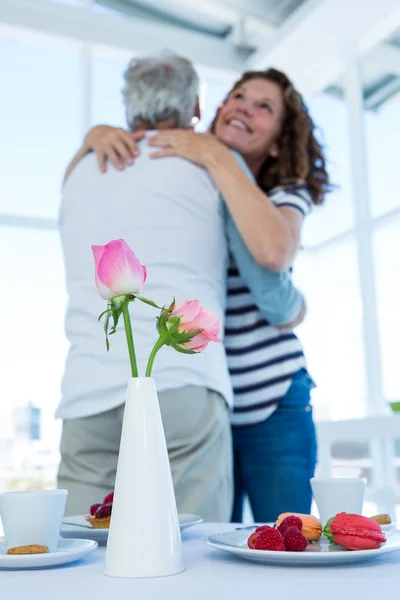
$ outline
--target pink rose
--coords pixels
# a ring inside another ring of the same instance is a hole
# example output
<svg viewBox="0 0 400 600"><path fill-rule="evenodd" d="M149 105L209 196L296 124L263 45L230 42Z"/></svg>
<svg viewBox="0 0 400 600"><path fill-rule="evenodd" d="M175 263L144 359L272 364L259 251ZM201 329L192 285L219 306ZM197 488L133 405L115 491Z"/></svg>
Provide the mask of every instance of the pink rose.
<svg viewBox="0 0 400 600"><path fill-rule="evenodd" d="M106 246L92 246L92 249L95 261L95 280L98 291L101 297L108 300L116 296L131 294L140 294L146 279L146 268L140 264L140 262L124 240L123 239L110 241Z"/></svg>
<svg viewBox="0 0 400 600"><path fill-rule="evenodd" d="M182 345L183 349L188 349L200 352L204 350L210 341L218 342L222 341L218 337L221 326L220 322L216 315L209 309L201 306L197 300L185 301L177 304L171 314L171 316L176 316L181 317L179 329L179 333L191 333L199 330L203 330L189 341Z"/></svg>

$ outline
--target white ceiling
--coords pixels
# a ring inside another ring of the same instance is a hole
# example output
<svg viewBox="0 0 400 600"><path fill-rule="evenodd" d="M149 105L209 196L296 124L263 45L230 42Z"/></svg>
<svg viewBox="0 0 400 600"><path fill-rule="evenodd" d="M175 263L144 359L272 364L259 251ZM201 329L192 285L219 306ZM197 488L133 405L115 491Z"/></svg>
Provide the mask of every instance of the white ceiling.
<svg viewBox="0 0 400 600"><path fill-rule="evenodd" d="M333 93L340 94L346 59L351 53L362 57L366 95L372 109L395 91L399 77L400 27L400 5L398 0L94 0L90 10L64 4L65 0L0 0L0 22L36 29L89 42L122 48L133 53L153 53L163 50L172 50L186 56L198 65L219 70L221 79L228 73L236 73L249 69L264 69L271 66L287 71L301 92L307 96L327 88Z"/></svg>
<svg viewBox="0 0 400 600"><path fill-rule="evenodd" d="M374 48L361 58L361 70L364 92L364 105L367 110L377 110L387 101L395 95L400 92L400 29ZM343 78L341 77L336 81L327 87L327 92L337 97L343 98L344 94L343 85Z"/></svg>
<svg viewBox="0 0 400 600"><path fill-rule="evenodd" d="M239 22L244 21L251 29L256 25L268 32L277 28L307 0L167 0L95 0L96 4L103 6L128 16L146 18L164 22L194 31L200 31L209 35L224 38L228 38Z"/></svg>
<svg viewBox="0 0 400 600"><path fill-rule="evenodd" d="M230 0L146 0L95 0L97 4L132 18L141 18L166 23L194 32L199 32L211 38L217 38L233 45L242 56L256 63L259 69L271 64L279 67L279 61L286 63L281 66L290 72L297 46L308 44L307 31L313 38L310 48L315 52L316 37L324 46L324 39L332 43L333 52L339 54L341 45L337 38L350 42L360 36L365 27L362 16L357 15L358 2L352 0L354 18L360 21L361 28L352 23L350 4L346 16L347 24L337 27L343 18L339 1L329 3L322 0ZM400 28L381 44L376 46L364 56L362 62L365 102L367 108L375 109L400 90ZM335 61L331 61L332 74L326 69L331 81L317 74L317 89L326 86L327 91L337 96L343 96L342 73L336 79L333 65ZM302 22L291 34L292 43L288 50L279 52L280 36L286 46L292 25ZM366 19L372 24L384 14L385 8L377 14L364 6ZM312 83L306 87L316 91ZM327 17L330 9L333 19ZM280 34L289 28L289 34ZM310 69L311 77L316 72ZM307 76L303 74L301 79L305 80ZM302 71L308 71L305 65ZM317 26L325 21L324 26ZM336 25L336 31L331 30Z"/></svg>

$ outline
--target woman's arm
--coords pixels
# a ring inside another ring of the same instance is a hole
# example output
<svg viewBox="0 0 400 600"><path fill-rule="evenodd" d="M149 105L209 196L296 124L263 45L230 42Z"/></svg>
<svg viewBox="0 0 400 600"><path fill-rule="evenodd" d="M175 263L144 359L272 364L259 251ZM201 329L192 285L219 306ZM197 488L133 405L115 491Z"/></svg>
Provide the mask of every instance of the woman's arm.
<svg viewBox="0 0 400 600"><path fill-rule="evenodd" d="M225 201L239 232L255 260L263 267L275 271L283 271L292 265L300 244L300 235L303 218L301 212L288 207L278 208L254 182L250 181L228 149L224 147L218 152L211 152L205 165L216 184Z"/></svg>
<svg viewBox="0 0 400 600"><path fill-rule="evenodd" d="M70 162L65 172L63 181L64 183L72 171L82 158L91 152L95 152L98 160L99 169L104 173L106 170L106 161L109 160L117 169L122 170L126 164L132 165L134 160L139 154L137 146L137 142L144 138L144 131L131 132L123 129L105 125L99 125L90 129L86 135L82 146Z"/></svg>
<svg viewBox="0 0 400 600"><path fill-rule="evenodd" d="M263 267L256 262L242 238L221 196L221 210L225 223L225 227L229 249L237 266L242 279L251 292L254 301L264 318L273 325L281 329L292 329L303 321L306 313L306 306L303 296L294 285L288 271L276 272ZM237 153L232 154L250 181L254 181L254 177L242 157ZM283 197L283 201L287 198Z"/></svg>
<svg viewBox="0 0 400 600"><path fill-rule="evenodd" d="M302 294L294 285L288 271L276 272L263 267L255 261L241 236L226 207L223 205L223 212L229 249L232 255L244 284L248 287L254 302L263 316L270 324L283 329L291 329L302 321L305 315L305 304Z"/></svg>
<svg viewBox="0 0 400 600"><path fill-rule="evenodd" d="M180 156L208 169L224 199L235 223L246 245L254 258L262 267L277 271L285 270L292 264L300 244L300 233L303 217L301 211L288 207L277 208L274 204L256 184L250 181L237 162L230 150L209 133L201 134L179 130L170 130L160 132L149 140L149 144L163 148L152 155L156 158L166 156Z"/></svg>

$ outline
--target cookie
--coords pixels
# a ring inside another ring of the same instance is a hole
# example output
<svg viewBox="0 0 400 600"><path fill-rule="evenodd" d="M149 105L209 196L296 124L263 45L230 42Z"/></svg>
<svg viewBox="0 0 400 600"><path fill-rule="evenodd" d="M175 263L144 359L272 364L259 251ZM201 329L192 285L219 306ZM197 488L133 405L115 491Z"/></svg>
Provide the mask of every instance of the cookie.
<svg viewBox="0 0 400 600"><path fill-rule="evenodd" d="M21 555L42 554L49 553L49 549L47 546L38 544L29 544L31 545L26 545L14 547L7 550L7 555Z"/></svg>
<svg viewBox="0 0 400 600"><path fill-rule="evenodd" d="M381 514L370 517L370 518L379 524L382 525L390 524L392 522L391 517L387 514Z"/></svg>

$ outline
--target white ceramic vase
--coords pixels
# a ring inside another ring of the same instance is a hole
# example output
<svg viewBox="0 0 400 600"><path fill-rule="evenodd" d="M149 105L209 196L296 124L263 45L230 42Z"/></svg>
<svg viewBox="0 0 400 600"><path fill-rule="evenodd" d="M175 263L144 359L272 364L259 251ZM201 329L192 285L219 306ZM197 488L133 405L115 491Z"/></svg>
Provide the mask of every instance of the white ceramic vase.
<svg viewBox="0 0 400 600"><path fill-rule="evenodd" d="M130 378L128 385L114 494L113 507L105 561L105 575L130 578L168 576L183 572L182 552L179 522L166 444L157 395L153 378Z"/></svg>

